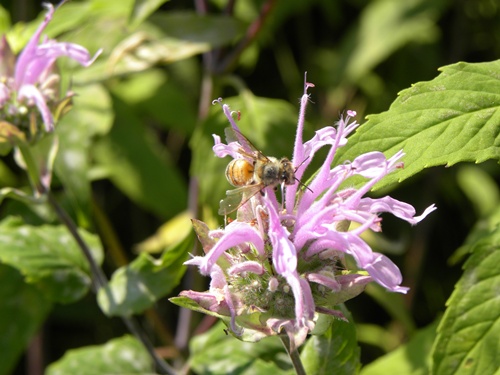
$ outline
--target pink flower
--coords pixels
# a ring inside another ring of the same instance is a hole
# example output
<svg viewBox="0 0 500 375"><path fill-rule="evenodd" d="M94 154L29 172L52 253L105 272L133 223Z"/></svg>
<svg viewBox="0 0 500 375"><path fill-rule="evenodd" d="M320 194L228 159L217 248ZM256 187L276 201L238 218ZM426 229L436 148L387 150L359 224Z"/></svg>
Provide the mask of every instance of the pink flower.
<svg viewBox="0 0 500 375"><path fill-rule="evenodd" d="M287 333L293 348L301 345L313 327L319 312L343 317L332 307L361 293L368 282L375 281L391 292L407 293L408 288L401 285L402 277L400 270L387 256L373 251L360 235L367 230L380 231L381 213L390 213L414 226L437 208L430 206L418 217L413 207L388 196L376 199L364 197L379 180L396 169L404 166L400 160L405 155L401 150L388 159L381 152L370 152L359 156L352 161L331 167L336 151L347 143L347 138L359 125L352 119L357 113L347 110L347 116L341 117L336 126L323 128L309 141L303 142L302 135L306 107L309 97L307 90L312 84L306 83L302 98L292 163L297 167L295 172L296 184L284 186L284 202L278 202L273 187L267 187L240 208L239 221L232 221L222 232L214 231L199 237L204 242L210 242L210 246L204 246L207 255L191 259L187 264L197 265L202 273L217 278L221 287L211 286L210 291L200 294L196 292L182 292L186 296L204 304L205 308L223 314L228 311L231 318L231 329L239 336L245 329L274 334ZM244 149L245 154L251 154L252 150L246 150L244 140L222 143L219 136L214 135L214 152L219 157L244 158L238 150ZM298 183L317 152L321 147L329 147L329 152L318 172L306 188ZM355 174L367 179L361 188L339 188L344 181ZM347 271L344 260L346 254L353 257L360 271ZM239 130L228 106L223 103L222 108L233 129ZM239 319L252 313L260 314L258 319ZM248 324L259 320L262 325ZM349 231L350 223L358 224Z"/></svg>
<svg viewBox="0 0 500 375"><path fill-rule="evenodd" d="M16 125L18 117L23 117L25 110L23 104L29 108L36 106L41 116L46 131L52 131L54 127L54 119L49 106L59 99L55 95L54 85L58 83L60 77L52 72L56 61L59 57L66 56L76 61L84 67L90 66L101 52L101 49L92 57L84 47L76 44L45 39L40 41L42 33L52 18L55 10L52 4L45 4L48 10L44 20L18 57L13 67L14 58L4 36L1 42L0 51L1 62L0 73L3 77L0 82L0 109L4 109L2 117Z"/></svg>

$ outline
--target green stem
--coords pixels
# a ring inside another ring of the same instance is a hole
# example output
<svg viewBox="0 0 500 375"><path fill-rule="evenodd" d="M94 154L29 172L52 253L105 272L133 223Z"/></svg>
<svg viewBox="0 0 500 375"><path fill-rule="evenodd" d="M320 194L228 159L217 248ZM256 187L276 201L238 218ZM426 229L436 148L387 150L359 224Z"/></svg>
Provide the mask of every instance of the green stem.
<svg viewBox="0 0 500 375"><path fill-rule="evenodd" d="M79 233L76 225L72 219L57 201L50 192L45 191L48 201L53 208L60 221L66 226L80 248L89 263L95 292L102 288L106 288L108 284L107 278L102 270L96 262L88 246ZM121 317L128 329L144 346L155 363L156 367L160 374L167 374L172 375L177 372L161 358L156 353L153 346L144 332L133 318L129 317Z"/></svg>
<svg viewBox="0 0 500 375"><path fill-rule="evenodd" d="M287 335L279 335L285 349L291 360L297 375L307 375L304 368L298 351L296 347L292 352L290 349L290 341Z"/></svg>

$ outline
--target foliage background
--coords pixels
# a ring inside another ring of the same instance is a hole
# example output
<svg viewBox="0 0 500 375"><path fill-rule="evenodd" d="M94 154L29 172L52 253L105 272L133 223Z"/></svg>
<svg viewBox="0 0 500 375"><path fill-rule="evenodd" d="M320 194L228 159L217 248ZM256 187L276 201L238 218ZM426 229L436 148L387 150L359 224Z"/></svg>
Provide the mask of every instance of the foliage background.
<svg viewBox="0 0 500 375"><path fill-rule="evenodd" d="M147 269L147 252L158 256L165 248L191 249L193 239L184 212L212 224L212 229L223 222L216 215L216 207L228 186L223 176L225 163L211 155L212 133L221 134L226 124L219 110L209 104L220 95L241 112L243 132L269 155L290 155L305 70L315 86L307 117L309 131L332 124L345 109L357 110L359 121L369 114L386 111L400 91L417 82L434 79L439 67L460 61L481 62L500 58L500 4L494 0L401 0L228 1L85 1L70 1L58 10L47 34L80 43L93 52L102 47L105 52L91 69L75 71L71 84L77 93L75 108L57 128L63 143L56 165L55 191L81 227L99 234L105 249L104 268L108 275L140 255ZM346 303L356 323L362 363L366 365L399 346L421 328L434 324L445 310L445 304L461 274L462 257L452 257L476 222L490 211L497 202L499 171L496 162L458 165L451 168L433 167L396 185L387 186L373 194L386 193L414 205L418 212L435 202L439 210L413 229L388 216L384 218L384 237L371 238L374 248L390 254L402 269L405 285L412 288L408 296L390 295L370 286L366 293ZM21 357L13 373L22 374L30 364L39 369L57 360L69 349L104 343L127 332L119 319L109 319L101 312L92 293L73 303L40 303L38 294L25 290L26 304L33 305L33 321L40 319L40 333L33 338L31 349ZM204 280L188 270L180 286L167 291L160 287L153 298L159 301L140 318L154 342L168 356L175 356L174 343L182 348L184 326L178 309L165 298L186 289L204 290ZM43 11L38 1L3 1L0 31L7 32L20 49L38 23L29 23ZM34 225L54 217L6 200L0 208L2 218L15 215ZM24 177L7 156L1 163L0 180L1 186L24 186ZM0 276L4 283L22 283L19 273L2 266ZM200 330L209 321L196 314L187 331ZM259 32L244 44L249 25L256 25ZM267 5L272 7L260 23L253 23ZM5 327L15 317L3 312L0 319ZM223 15L232 5L234 16ZM201 19L196 16L204 12L211 16Z"/></svg>

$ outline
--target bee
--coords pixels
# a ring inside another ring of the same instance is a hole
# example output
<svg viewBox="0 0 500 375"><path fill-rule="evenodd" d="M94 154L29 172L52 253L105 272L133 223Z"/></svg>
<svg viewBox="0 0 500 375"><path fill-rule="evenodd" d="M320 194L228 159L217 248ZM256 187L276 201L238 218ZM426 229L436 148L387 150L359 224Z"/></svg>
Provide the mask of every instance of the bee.
<svg viewBox="0 0 500 375"><path fill-rule="evenodd" d="M227 197L220 202L219 215L227 215L237 210L251 198L266 187L275 187L280 184L291 185L295 183L295 170L290 160L285 157L279 159L270 156L266 156L254 146L243 134L231 127L225 129L226 139L228 143L236 141L242 146L238 151L243 158L234 159L227 165L225 173L226 178L230 184L237 188L227 191Z"/></svg>

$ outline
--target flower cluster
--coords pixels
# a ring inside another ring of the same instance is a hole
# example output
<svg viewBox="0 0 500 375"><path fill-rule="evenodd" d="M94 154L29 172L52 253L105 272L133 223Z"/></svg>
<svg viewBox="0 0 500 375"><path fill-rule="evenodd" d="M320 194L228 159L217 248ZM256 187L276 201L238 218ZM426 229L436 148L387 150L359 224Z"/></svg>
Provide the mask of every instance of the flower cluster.
<svg viewBox="0 0 500 375"><path fill-rule="evenodd" d="M86 49L79 45L71 43L59 42L45 38L40 42L42 33L51 20L55 11L53 5L47 4L48 11L43 22L38 28L16 60L16 59L4 35L0 42L0 119L17 126L28 129L35 123L35 129L39 116L44 124L44 130L50 133L54 128L54 117L53 112L57 106L67 98L71 97L72 93L66 93L62 99L59 94L59 82L60 78L55 69L55 63L58 58L64 56L69 57L85 67L89 66L102 51L98 51L92 58Z"/></svg>
<svg viewBox="0 0 500 375"><path fill-rule="evenodd" d="M190 298L208 312L221 317L228 317L231 333L245 340L257 340L264 336L285 333L289 336L292 348L299 347L314 327L319 312L344 318L334 306L360 294L368 282L375 281L390 291L406 293L408 288L401 286L402 276L397 266L387 256L373 251L360 236L365 230L380 231L381 213L388 212L414 225L419 222L436 208L433 204L419 216L415 216L415 210L412 206L389 197L374 199L363 196L384 176L401 167L402 150L388 159L380 152L371 152L361 155L352 161L331 167L337 149L347 144L347 138L359 125L351 119L356 115L352 110L339 120L336 127L326 127L316 132L316 136L304 143L302 137L306 105L309 99L307 91L312 84L306 83L302 98L292 163L296 166L295 176L297 183L286 186L282 193L283 202L278 202L273 186L264 188L261 194L256 194L238 210L238 219L229 223L225 228L210 231L200 222L196 222L195 228L206 255L194 257L185 263L198 266L201 273L211 277L210 289L206 292L184 291L181 295ZM321 167L306 188L298 182L313 159L316 152L323 147L329 147L329 152ZM221 143L219 136L215 136L214 153L220 157L228 155L238 158L237 150L244 147L237 142ZM340 188L343 182L355 174L368 180L359 188ZM239 131L228 106L223 103L222 108L233 129ZM346 269L346 253L353 258L360 270L350 271Z"/></svg>

